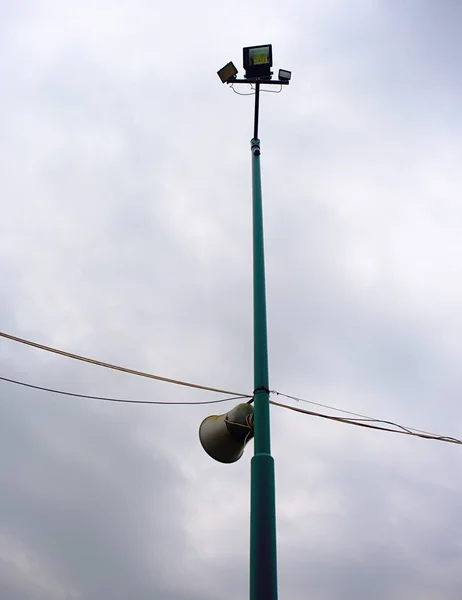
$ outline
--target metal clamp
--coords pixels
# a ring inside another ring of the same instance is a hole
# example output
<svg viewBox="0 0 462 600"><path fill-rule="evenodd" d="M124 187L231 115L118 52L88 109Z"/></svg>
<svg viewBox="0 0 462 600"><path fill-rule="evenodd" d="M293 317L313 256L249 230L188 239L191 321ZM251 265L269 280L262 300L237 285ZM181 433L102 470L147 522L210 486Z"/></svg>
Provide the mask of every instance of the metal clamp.
<svg viewBox="0 0 462 600"><path fill-rule="evenodd" d="M260 144L260 140L255 138L251 140L251 150L253 155L258 156L261 154Z"/></svg>

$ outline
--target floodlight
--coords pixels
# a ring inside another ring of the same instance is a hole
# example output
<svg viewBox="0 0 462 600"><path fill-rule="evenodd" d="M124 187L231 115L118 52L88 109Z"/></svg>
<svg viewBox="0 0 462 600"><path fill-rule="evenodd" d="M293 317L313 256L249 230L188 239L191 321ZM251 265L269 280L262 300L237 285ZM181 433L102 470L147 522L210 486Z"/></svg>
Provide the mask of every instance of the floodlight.
<svg viewBox="0 0 462 600"><path fill-rule="evenodd" d="M217 73L223 83L228 83L231 79L235 78L235 77L238 72L238 71L233 62L229 62L229 63L219 70Z"/></svg>
<svg viewBox="0 0 462 600"><path fill-rule="evenodd" d="M278 78L279 80L288 81L291 79L291 71L286 70L282 69L279 69Z"/></svg>
<svg viewBox="0 0 462 600"><path fill-rule="evenodd" d="M273 63L272 58L272 45L270 44L257 46L247 47L243 49L243 64L246 72L245 76L247 79L262 78L270 79L272 74L271 69Z"/></svg>

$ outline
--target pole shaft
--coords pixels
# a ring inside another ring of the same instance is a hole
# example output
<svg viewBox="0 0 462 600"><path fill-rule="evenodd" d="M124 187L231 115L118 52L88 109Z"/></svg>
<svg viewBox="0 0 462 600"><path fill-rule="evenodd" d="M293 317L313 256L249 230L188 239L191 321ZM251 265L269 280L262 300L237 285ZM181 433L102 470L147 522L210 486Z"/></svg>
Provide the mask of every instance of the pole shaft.
<svg viewBox="0 0 462 600"><path fill-rule="evenodd" d="M260 83L256 82L255 93L255 99L254 122L254 133L253 137L256 141L258 139L258 135L259 115L260 91Z"/></svg>
<svg viewBox="0 0 462 600"><path fill-rule="evenodd" d="M277 566L276 543L275 488L274 463L270 446L270 418L266 299L264 244L260 158L260 142L257 137L258 133L259 101L259 83L256 83L254 137L251 142L252 154L253 237L253 295L254 329L254 453L251 463L251 531L250 554L250 600L277 600Z"/></svg>

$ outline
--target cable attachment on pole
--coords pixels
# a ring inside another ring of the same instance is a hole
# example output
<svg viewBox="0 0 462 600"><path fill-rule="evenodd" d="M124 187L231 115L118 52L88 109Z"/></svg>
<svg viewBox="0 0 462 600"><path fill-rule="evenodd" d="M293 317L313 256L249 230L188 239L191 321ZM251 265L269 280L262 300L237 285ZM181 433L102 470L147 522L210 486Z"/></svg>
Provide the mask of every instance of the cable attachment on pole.
<svg viewBox="0 0 462 600"><path fill-rule="evenodd" d="M270 394L271 394L271 392L268 388L264 387L259 387L254 390L252 398L249 399L247 403L248 404L252 404L254 401L256 393L263 392Z"/></svg>
<svg viewBox="0 0 462 600"><path fill-rule="evenodd" d="M259 388L254 389L253 393L254 397L256 393L261 392L265 392L269 394L272 392L267 388L265 387L257 387Z"/></svg>
<svg viewBox="0 0 462 600"><path fill-rule="evenodd" d="M260 144L260 140L256 138L253 138L251 141L251 150L253 155L258 156L261 154Z"/></svg>

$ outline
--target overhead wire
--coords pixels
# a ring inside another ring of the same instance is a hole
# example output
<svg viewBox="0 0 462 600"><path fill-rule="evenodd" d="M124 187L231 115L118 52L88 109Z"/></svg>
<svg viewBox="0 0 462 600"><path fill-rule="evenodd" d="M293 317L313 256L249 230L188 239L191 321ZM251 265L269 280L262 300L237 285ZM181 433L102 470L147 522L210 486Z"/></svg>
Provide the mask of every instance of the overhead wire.
<svg viewBox="0 0 462 600"><path fill-rule="evenodd" d="M330 420L371 429L417 437L462 445L462 440L453 437L443 436L437 434L425 433L421 433L407 429L395 423L389 421L385 421L374 419L370 420L379 423L389 424L397 428L395 429L374 425L369 422L367 423L359 419L353 419L342 417L338 417L304 409L270 400L270 404L290 410L301 413Z"/></svg>
<svg viewBox="0 0 462 600"><path fill-rule="evenodd" d="M245 398L251 398L250 394L243 394L236 392L193 383L161 376L120 366L55 348L12 335L4 332L0 332L0 337L39 349L77 360L98 366L134 375L168 383L196 389Z"/></svg>
<svg viewBox="0 0 462 600"><path fill-rule="evenodd" d="M321 403L309 400L299 397L287 394L285 394L275 390L271 390L271 394L277 395L283 397L294 400L298 402L302 402L317 406L328 409L358 417L367 418L371 418L365 415L342 409L336 407Z"/></svg>
<svg viewBox="0 0 462 600"><path fill-rule="evenodd" d="M35 385L0 376L0 380L30 388L68 396L111 402L139 404L168 405L198 405L215 404L235 400L252 398L252 395L239 393L221 389L164 377L108 363L41 344L0 331L0 337L63 356L99 366L168 383L217 393L226 394L226 398L210 401L180 402L137 400L132 400L74 393ZM271 404L297 412L334 421L371 429L458 444L462 444L461 440L453 437L443 436L426 431L400 425L391 421L378 419L302 398L275 391L270 393L300 402L303 402L351 415L355 418L340 417L302 409L298 407L270 400ZM388 425L391 427L385 427L381 425Z"/></svg>
<svg viewBox="0 0 462 600"><path fill-rule="evenodd" d="M270 392L276 395L297 401L324 408L341 413L346 414L357 417L363 419L373 421L377 421L385 423L391 423L391 422L378 419L363 414L350 411L325 404L306 399L299 397L286 394L274 390ZM432 433L425 430L418 429L413 427L405 426L399 426L406 430L416 431L420 433L433 435Z"/></svg>
<svg viewBox="0 0 462 600"><path fill-rule="evenodd" d="M365 428L387 432L400 434L427 439L462 445L462 441L456 438L427 432L423 433L418 430L412 430L390 421L369 418L361 419L357 419L335 416L307 410L294 406L270 400L270 404L296 412L342 423L359 426ZM218 400L185 402L175 401L133 400L75 393L36 385L0 376L0 380L25 387L56 394L86 399L116 403L134 404L155 405L205 405L222 403L234 400L248 399L248 395L238 395L230 396ZM391 427L385 427L372 423L382 423Z"/></svg>
<svg viewBox="0 0 462 600"><path fill-rule="evenodd" d="M185 406L190 405L203 405L223 403L228 401L246 398L248 396L234 396L223 398L218 400L200 401L185 402L179 401L164 401L142 400L133 400L99 396L74 393L36 385L0 376L0 380L25 387L56 394L86 399L117 403L135 404L166 405L181 405Z"/></svg>

